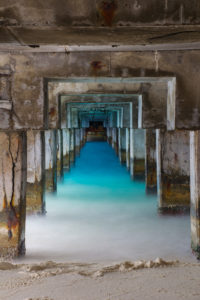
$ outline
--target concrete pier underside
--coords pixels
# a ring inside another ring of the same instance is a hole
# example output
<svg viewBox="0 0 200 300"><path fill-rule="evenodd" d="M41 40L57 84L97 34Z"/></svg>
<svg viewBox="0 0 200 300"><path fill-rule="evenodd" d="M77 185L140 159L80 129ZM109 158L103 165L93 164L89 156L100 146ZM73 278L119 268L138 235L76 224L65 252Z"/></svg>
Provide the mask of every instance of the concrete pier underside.
<svg viewBox="0 0 200 300"><path fill-rule="evenodd" d="M145 6L140 0L137 14L130 0L127 7L114 0L108 2L107 11L101 1L87 0L83 5L77 0L77 7L66 1L70 11L57 9L56 1L44 1L43 6L28 0L26 4L20 0L17 6L0 4L1 23L0 36L0 255L5 256L9 255L16 256L25 253L25 231L24 226L26 214L45 214L45 192L56 192L57 180L62 178L64 171L70 170L86 141L88 128L96 124L106 130L108 143L115 149L121 163L126 165L133 180L145 180L147 193L158 193L158 209L161 213L184 212L191 209L192 249L200 256L200 221L198 187L200 113L199 88L200 73L198 64L200 57L200 7L195 8L188 0L182 1L184 5L179 6L177 0L161 5L159 1L150 0ZM151 13L152 7L156 7L155 14ZM76 13L78 6L81 13Z"/></svg>

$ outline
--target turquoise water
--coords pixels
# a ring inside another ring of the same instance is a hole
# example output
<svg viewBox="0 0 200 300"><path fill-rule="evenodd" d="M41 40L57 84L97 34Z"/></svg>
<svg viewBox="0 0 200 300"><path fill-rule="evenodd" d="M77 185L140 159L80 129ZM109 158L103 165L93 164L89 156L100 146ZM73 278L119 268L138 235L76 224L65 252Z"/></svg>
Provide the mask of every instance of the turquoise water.
<svg viewBox="0 0 200 300"><path fill-rule="evenodd" d="M27 259L69 261L113 261L145 259L152 259L158 257L169 259L191 258L190 243L190 225L189 216L162 216L157 214L157 200L155 196L145 196L145 183L132 181L126 167L120 165L119 161L112 148L106 142L90 142L85 145L70 172L64 174L63 182L58 182L57 195L46 195L46 203L47 213L46 217L29 217L26 224L27 232L26 236L27 246Z"/></svg>

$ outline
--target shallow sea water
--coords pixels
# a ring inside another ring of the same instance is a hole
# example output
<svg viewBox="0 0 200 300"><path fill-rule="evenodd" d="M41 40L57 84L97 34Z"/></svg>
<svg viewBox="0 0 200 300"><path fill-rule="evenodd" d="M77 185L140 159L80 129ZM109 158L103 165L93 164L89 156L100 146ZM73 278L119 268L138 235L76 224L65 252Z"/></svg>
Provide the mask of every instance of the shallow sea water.
<svg viewBox="0 0 200 300"><path fill-rule="evenodd" d="M189 260L193 258L190 248L190 223L189 216L162 216L157 213L157 196L146 196L145 191L145 183L132 181L126 167L121 165L113 149L105 142L90 142L85 145L70 172L64 174L63 180L58 183L57 194L46 195L46 216L33 216L27 218L26 227L26 246L27 250L26 261L33 261L51 260L60 261L110 262L127 260L152 259L159 257L166 259L172 259Z"/></svg>

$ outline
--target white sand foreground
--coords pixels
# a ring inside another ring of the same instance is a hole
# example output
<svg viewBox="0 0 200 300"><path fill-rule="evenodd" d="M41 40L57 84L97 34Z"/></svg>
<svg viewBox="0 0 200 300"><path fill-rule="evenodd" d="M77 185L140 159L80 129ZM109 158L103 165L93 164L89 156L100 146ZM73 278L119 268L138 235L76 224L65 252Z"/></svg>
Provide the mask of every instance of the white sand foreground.
<svg viewBox="0 0 200 300"><path fill-rule="evenodd" d="M105 265L100 264L62 263L49 262L33 264L14 264L7 262L0 262L0 299L3 300L143 300L147 299L158 300L163 300L167 299L174 300L184 299L189 300L200 300L200 265L197 261L193 263L189 262L185 263L176 261L167 262L158 258L154 261L146 261L126 262L117 264Z"/></svg>

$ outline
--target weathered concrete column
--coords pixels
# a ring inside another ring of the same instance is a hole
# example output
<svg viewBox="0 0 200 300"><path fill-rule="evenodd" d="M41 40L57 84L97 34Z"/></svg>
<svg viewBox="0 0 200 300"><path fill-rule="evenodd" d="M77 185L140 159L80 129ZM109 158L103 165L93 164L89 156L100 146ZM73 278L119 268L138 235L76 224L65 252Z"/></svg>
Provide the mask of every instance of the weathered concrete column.
<svg viewBox="0 0 200 300"><path fill-rule="evenodd" d="M116 127L112 128L112 146L116 153L117 155L118 153L118 132Z"/></svg>
<svg viewBox="0 0 200 300"><path fill-rule="evenodd" d="M45 168L45 149L44 132L36 130L28 130L27 133L27 178L26 201L26 210L28 214L41 214L45 212L44 188Z"/></svg>
<svg viewBox="0 0 200 300"><path fill-rule="evenodd" d="M162 212L181 212L189 210L190 204L190 185L189 146L189 132L187 131L179 130L167 132L168 131L156 129L156 141L157 163L157 184L159 204L159 210Z"/></svg>
<svg viewBox="0 0 200 300"><path fill-rule="evenodd" d="M57 131L57 177L60 178L63 176L63 140L62 131L63 130L59 129Z"/></svg>
<svg viewBox="0 0 200 300"><path fill-rule="evenodd" d="M190 134L190 179L191 201L191 207L190 211L191 219L191 245L192 249L199 259L200 259L200 131L191 131Z"/></svg>
<svg viewBox="0 0 200 300"><path fill-rule="evenodd" d="M112 128L108 127L107 128L107 141L111 146L112 144Z"/></svg>
<svg viewBox="0 0 200 300"><path fill-rule="evenodd" d="M131 177L135 180L144 180L145 178L145 130L143 129L135 129L131 128L130 131L130 169Z"/></svg>
<svg viewBox="0 0 200 300"><path fill-rule="evenodd" d="M75 152L76 156L79 156L80 155L81 143L80 139L81 139L80 133L80 129L78 128L76 128L75 131Z"/></svg>
<svg viewBox="0 0 200 300"><path fill-rule="evenodd" d="M156 163L156 130L154 129L146 129L146 142L145 161L145 173L146 189L146 193L149 194L156 194L157 192L157 182Z"/></svg>
<svg viewBox="0 0 200 300"><path fill-rule="evenodd" d="M121 164L125 164L126 162L126 129L124 128L118 128L118 143L119 155L119 159Z"/></svg>
<svg viewBox="0 0 200 300"><path fill-rule="evenodd" d="M72 128L70 130L70 164L74 164L75 160L75 130L76 129Z"/></svg>
<svg viewBox="0 0 200 300"><path fill-rule="evenodd" d="M80 147L82 148L84 146L85 142L85 128L80 128Z"/></svg>
<svg viewBox="0 0 200 300"><path fill-rule="evenodd" d="M25 227L26 205L26 192L27 170L27 141L25 132L18 133L16 132L0 132L0 208L0 256L12 257L25 254Z"/></svg>
<svg viewBox="0 0 200 300"><path fill-rule="evenodd" d="M126 128L126 166L129 171L130 168L130 129L128 128Z"/></svg>
<svg viewBox="0 0 200 300"><path fill-rule="evenodd" d="M64 171L69 171L70 167L70 129L64 129L62 130L63 140L63 167Z"/></svg>
<svg viewBox="0 0 200 300"><path fill-rule="evenodd" d="M45 189L49 192L57 191L56 190L57 186L57 130L49 130L45 131Z"/></svg>

